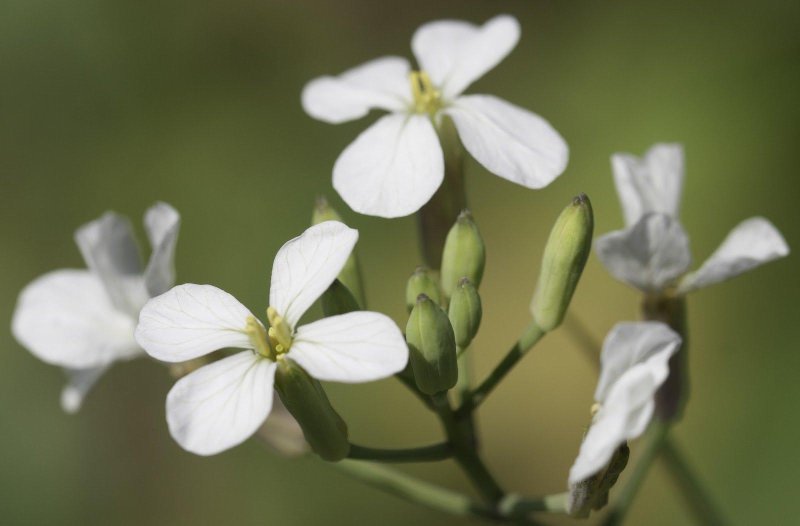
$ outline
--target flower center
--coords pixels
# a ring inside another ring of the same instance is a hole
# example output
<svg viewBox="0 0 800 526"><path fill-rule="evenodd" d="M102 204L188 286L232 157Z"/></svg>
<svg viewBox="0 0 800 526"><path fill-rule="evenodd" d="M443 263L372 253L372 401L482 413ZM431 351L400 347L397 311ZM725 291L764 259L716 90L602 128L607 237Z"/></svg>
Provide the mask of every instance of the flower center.
<svg viewBox="0 0 800 526"><path fill-rule="evenodd" d="M419 71L412 71L410 75L410 80L413 97L413 109L416 113L433 115L442 108L441 92L434 87L427 72L421 70Z"/></svg>
<svg viewBox="0 0 800 526"><path fill-rule="evenodd" d="M292 335L290 326L277 312L272 306L267 309L267 317L270 325L269 329L265 329L263 325L253 316L249 316L247 320L245 330L255 351L262 356L274 361L284 354L290 349L292 342Z"/></svg>

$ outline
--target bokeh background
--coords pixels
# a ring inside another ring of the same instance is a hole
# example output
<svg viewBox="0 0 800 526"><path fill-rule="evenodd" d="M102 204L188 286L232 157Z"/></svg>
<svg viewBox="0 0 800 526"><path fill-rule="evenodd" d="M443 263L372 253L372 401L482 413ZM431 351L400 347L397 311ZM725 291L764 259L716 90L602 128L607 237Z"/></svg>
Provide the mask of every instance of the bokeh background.
<svg viewBox="0 0 800 526"><path fill-rule="evenodd" d="M800 3L789 1L738 2L678 0L667 2L349 1L5 0L0 7L0 318L7 321L0 338L0 520L4 524L285 524L460 524L466 522L417 507L365 487L315 459L286 461L253 441L212 459L184 453L168 436L162 404L172 381L158 364L144 360L117 366L101 381L76 417L63 414L58 405L63 373L38 361L13 340L8 329L17 294L25 284L50 269L84 266L71 238L75 228L111 208L138 220L153 201L168 200L184 215L177 262L180 282L216 283L259 312L265 305L271 260L279 245L306 227L315 195L325 193L361 235L359 246L372 306L404 324L403 287L418 261L413 218L390 221L355 215L333 193L329 177L336 155L376 116L337 127L316 122L303 113L298 98L305 81L387 54L409 55L410 36L419 23L444 17L481 22L502 11L518 16L523 28L521 43L503 63L469 90L498 95L547 117L571 144L568 172L543 191L528 191L492 176L471 160L467 166L470 202L488 245L483 329L473 350L479 375L486 374L525 325L541 249L557 212L580 190L592 196L599 234L623 225L611 177L608 155L616 151L642 152L655 141L679 141L685 144L688 168L682 217L699 264L738 221L759 213L771 218L794 248L800 247L797 144L800 128ZM800 358L797 326L799 281L795 256L690 297L693 398L676 436L721 506L737 524L796 524L796 482L800 470L798 408ZM506 487L533 494L562 491L586 422L596 377L592 366L564 330L547 338L492 396L480 412L486 458ZM432 442L440 436L436 421L395 381L349 387L331 385L328 392L350 425L352 440L365 444L403 446ZM599 341L615 321L636 318L639 298L634 291L612 280L592 257L572 307ZM631 514L630 524L666 525L690 523L662 469L655 468ZM469 488L453 465L402 468L467 492Z"/></svg>

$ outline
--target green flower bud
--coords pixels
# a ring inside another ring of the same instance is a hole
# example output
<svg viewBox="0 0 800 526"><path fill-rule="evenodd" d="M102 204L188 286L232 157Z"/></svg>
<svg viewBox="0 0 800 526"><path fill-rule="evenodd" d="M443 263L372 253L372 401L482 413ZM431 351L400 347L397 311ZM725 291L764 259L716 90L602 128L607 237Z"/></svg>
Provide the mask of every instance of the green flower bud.
<svg viewBox="0 0 800 526"><path fill-rule="evenodd" d="M348 258L344 266L337 277L346 288L351 292L353 297L361 308L366 307L364 292L363 283L358 260L355 248ZM344 222L339 214L329 204L324 196L318 196L316 200L312 216L312 226L327 221L335 221Z"/></svg>
<svg viewBox="0 0 800 526"><path fill-rule="evenodd" d="M430 395L448 390L455 385L458 376L456 348L453 329L446 314L439 306L424 294L420 294L409 318L406 329L406 339L409 345L410 361L416 383L421 391Z"/></svg>
<svg viewBox="0 0 800 526"><path fill-rule="evenodd" d="M331 405L320 383L311 377L298 365L288 358L278 359L275 381L276 388L285 406L298 422L309 445L323 459L329 461L337 461L346 457L350 448L346 424Z"/></svg>
<svg viewBox="0 0 800 526"><path fill-rule="evenodd" d="M448 315L454 331L455 339L456 343L459 348L464 349L468 346L477 333L481 321L482 313L481 300L476 288L467 278L462 278L459 283L450 300L449 310Z"/></svg>
<svg viewBox="0 0 800 526"><path fill-rule="evenodd" d="M408 280L406 288L406 304L409 312L413 309L420 294L424 294L437 304L441 301L440 299L439 286L430 270L425 267L418 267Z"/></svg>
<svg viewBox="0 0 800 526"><path fill-rule="evenodd" d="M556 220L545 247L538 284L531 305L531 310L536 324L547 333L560 325L562 321L591 250L593 226L593 215L590 201L584 193L573 199Z"/></svg>
<svg viewBox="0 0 800 526"><path fill-rule="evenodd" d="M349 289L337 278L321 296L321 304L324 316L328 317L361 310L358 303Z"/></svg>
<svg viewBox="0 0 800 526"><path fill-rule="evenodd" d="M441 271L441 279L442 289L446 297L451 297L457 286L460 279L466 276L478 289L483 274L485 263L485 247L481 236L469 210L464 210L458 217L455 223L448 233L444 246Z"/></svg>

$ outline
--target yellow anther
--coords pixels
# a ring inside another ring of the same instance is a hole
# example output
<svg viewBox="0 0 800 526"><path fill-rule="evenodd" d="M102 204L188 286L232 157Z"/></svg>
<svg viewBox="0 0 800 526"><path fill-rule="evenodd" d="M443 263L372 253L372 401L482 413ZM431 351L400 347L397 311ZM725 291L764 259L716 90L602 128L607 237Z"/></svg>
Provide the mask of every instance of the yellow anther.
<svg viewBox="0 0 800 526"><path fill-rule="evenodd" d="M593 418L601 408L602 407L600 403L596 403L594 404L593 404L590 410L590 414Z"/></svg>
<svg viewBox="0 0 800 526"><path fill-rule="evenodd" d="M273 347L278 354L280 354L288 351L292 343L292 332L290 327L283 317L280 316L275 308L269 307L267 310L267 317L270 324L270 328L268 334L273 343Z"/></svg>
<svg viewBox="0 0 800 526"><path fill-rule="evenodd" d="M410 75L410 80L414 103L414 112L422 114L433 114L441 108L441 92L434 87L428 74L424 71L413 71Z"/></svg>
<svg viewBox="0 0 800 526"><path fill-rule="evenodd" d="M267 333L263 325L253 316L249 316L247 320L245 330L255 351L261 355L268 358L275 358L267 339Z"/></svg>

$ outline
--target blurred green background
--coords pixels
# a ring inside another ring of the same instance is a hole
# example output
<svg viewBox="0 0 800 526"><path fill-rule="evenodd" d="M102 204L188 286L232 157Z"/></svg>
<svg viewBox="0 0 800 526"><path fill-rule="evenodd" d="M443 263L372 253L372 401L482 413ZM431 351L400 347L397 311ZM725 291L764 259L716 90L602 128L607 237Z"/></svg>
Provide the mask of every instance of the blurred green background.
<svg viewBox="0 0 800 526"><path fill-rule="evenodd" d="M306 81L387 54L408 55L410 37L419 23L444 17L481 22L502 11L517 15L522 25L522 42L504 62L469 90L495 94L546 116L572 147L568 171L544 191L528 191L492 176L470 160L467 175L471 205L488 244L483 328L474 349L479 376L486 373L525 326L541 248L555 216L574 194L584 190L593 200L599 234L623 225L607 159L613 151L642 152L655 141L679 141L685 144L688 168L682 217L699 264L738 221L759 213L771 218L794 248L799 247L797 145L800 128L800 4L794 1L734 2L639 2L361 1L5 0L0 7L0 280L0 319L9 320L20 289L49 269L84 266L71 238L75 228L110 208L137 219L156 199L171 202L184 216L177 257L179 281L217 284L258 312L265 306L271 260L279 245L305 228L315 194L325 193L361 233L360 248L372 309L384 311L404 325L403 286L418 261L413 218L390 221L350 213L330 188L333 160L368 122L331 126L307 118L299 105L300 90ZM414 506L354 482L320 461L280 459L253 442L210 459L183 452L168 436L162 404L172 381L158 365L144 360L117 366L100 382L77 416L67 416L58 405L63 373L26 353L5 329L0 335L0 521L4 524L384 524L457 524L465 522ZM800 394L797 319L798 272L793 256L690 298L693 398L676 436L721 505L737 524L796 524L796 485L800 464L797 401ZM508 488L533 494L562 491L587 419L597 374L564 330L545 339L486 403L480 414L487 461ZM436 421L395 381L349 387L330 385L329 393L350 426L352 439L364 444L402 446L432 442L440 437ZM638 294L611 279L592 257L572 306L599 340L616 321L637 317ZM689 519L660 468L652 471L630 517L630 524L687 524ZM448 464L403 468L469 492L455 467Z"/></svg>

